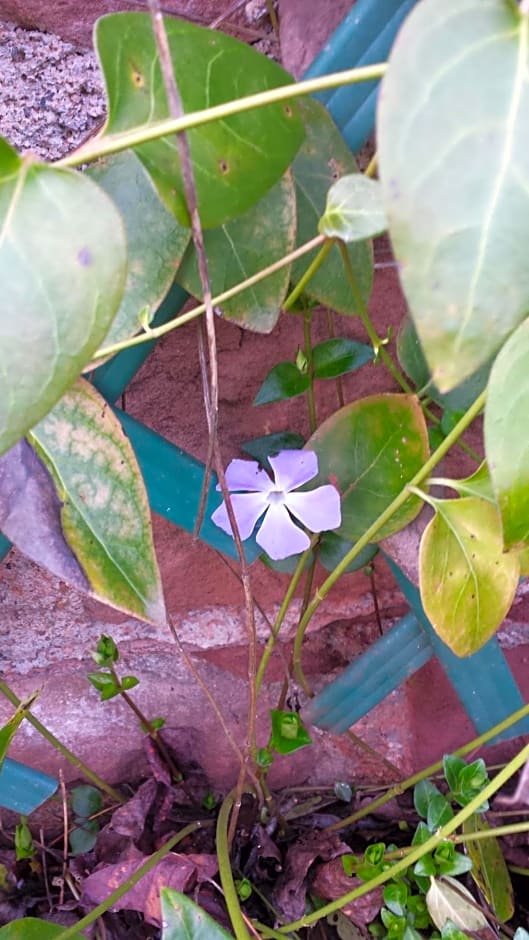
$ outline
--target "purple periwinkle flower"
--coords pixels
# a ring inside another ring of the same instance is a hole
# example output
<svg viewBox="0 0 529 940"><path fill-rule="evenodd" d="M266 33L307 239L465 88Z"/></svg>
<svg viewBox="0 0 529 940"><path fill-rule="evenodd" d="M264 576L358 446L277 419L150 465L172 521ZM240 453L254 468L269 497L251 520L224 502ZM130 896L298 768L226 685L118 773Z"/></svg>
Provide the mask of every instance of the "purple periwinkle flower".
<svg viewBox="0 0 529 940"><path fill-rule="evenodd" d="M310 545L309 536L294 522L292 517L312 532L320 532L337 528L341 523L340 497L336 488L329 484L304 492L293 492L318 474L317 456L314 452L302 450L286 450L269 459L273 472L273 479L254 461L235 459L227 466L226 479L234 512L242 541L249 537L260 517L265 516L256 537L257 542L272 559L279 560L306 550ZM232 531L224 501L212 515L212 521L226 533L232 536Z"/></svg>

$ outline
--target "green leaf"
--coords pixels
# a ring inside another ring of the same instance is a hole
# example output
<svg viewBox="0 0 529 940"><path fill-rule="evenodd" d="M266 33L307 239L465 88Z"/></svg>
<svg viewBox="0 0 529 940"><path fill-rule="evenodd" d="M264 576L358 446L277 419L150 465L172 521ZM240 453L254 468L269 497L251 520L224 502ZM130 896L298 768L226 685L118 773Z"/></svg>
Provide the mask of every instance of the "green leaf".
<svg viewBox="0 0 529 940"><path fill-rule="evenodd" d="M89 582L89 591L112 606L154 623L165 623L165 604L153 545L149 508L143 481L131 446L117 419L102 397L85 380L79 380L52 411L31 433L31 440L50 474L61 502L60 514L63 536Z"/></svg>
<svg viewBox="0 0 529 940"><path fill-rule="evenodd" d="M452 792L460 790L460 780L462 771L467 767L467 762L457 755L450 754L443 757L443 772L450 791Z"/></svg>
<svg viewBox="0 0 529 940"><path fill-rule="evenodd" d="M442 392L452 389L489 359L529 311L529 270L526 251L529 229L529 16L521 14L516 4L494 0L463 3L459 0L445 0L440 11L438 0L423 0L408 17L393 48L378 111L379 164L392 243L400 269L403 288L435 381Z"/></svg>
<svg viewBox="0 0 529 940"><path fill-rule="evenodd" d="M14 841L15 845L15 855L17 861L33 858L36 852L32 834L27 822L26 817L21 817L21 822L16 825Z"/></svg>
<svg viewBox="0 0 529 940"><path fill-rule="evenodd" d="M102 159L85 171L111 198L119 210L125 226L128 249L128 269L124 293L118 310L109 332L105 338L105 346L120 342L135 334L145 322L149 323L170 288L190 238L190 230L179 225L159 199L142 164L131 150Z"/></svg>
<svg viewBox="0 0 529 940"><path fill-rule="evenodd" d="M303 394L310 386L310 377L300 372L294 363L282 362L271 369L260 388L254 400L254 405L260 405L280 401Z"/></svg>
<svg viewBox="0 0 529 940"><path fill-rule="evenodd" d="M316 345L313 349L313 368L315 377L323 379L334 378L355 371L373 359L373 350L371 346L346 338L331 338Z"/></svg>
<svg viewBox="0 0 529 940"><path fill-rule="evenodd" d="M431 879L430 887L426 896L426 900L431 918L438 929L442 930L445 924L449 920L460 930L476 931L488 926L483 913L473 905L474 899L468 890L459 882L449 876L444 876L442 880Z"/></svg>
<svg viewBox="0 0 529 940"><path fill-rule="evenodd" d="M242 451L257 460L266 469L271 472L272 468L268 461L268 456L273 456L283 450L290 450L303 448L305 441L303 437L297 433L285 431L286 432L277 432L244 442L240 446Z"/></svg>
<svg viewBox="0 0 529 940"><path fill-rule="evenodd" d="M529 543L529 441L527 433L527 417L529 406L529 320L526 320L516 331L502 349L492 369L487 396L484 426L486 456L494 490L502 520L504 544L506 548L521 547Z"/></svg>
<svg viewBox="0 0 529 940"><path fill-rule="evenodd" d="M102 634L99 639L95 651L91 653L92 658L97 665L102 666L111 666L119 660L119 650L114 640L110 637L108 635Z"/></svg>
<svg viewBox="0 0 529 940"><path fill-rule="evenodd" d="M373 237L385 231L387 224L382 197L382 190L379 181L369 178L362 174L356 173L344 176L331 186L327 196L325 211L318 225L318 231L330 238L335 237L347 243Z"/></svg>
<svg viewBox="0 0 529 940"><path fill-rule="evenodd" d="M295 190L291 173L287 173L260 201L241 216L217 228L204 232L204 243L208 264L208 269L213 295L218 295L267 267L292 250L295 244L296 218ZM289 287L290 267L285 267L221 304L224 318L235 322L241 327L262 333L270 332L278 320L282 302ZM191 244L177 273L177 282L196 297L202 297L202 289L194 246Z"/></svg>
<svg viewBox="0 0 529 940"><path fill-rule="evenodd" d="M200 217L204 228L216 227L246 211L278 181L292 161L303 139L303 127L294 102L281 102L197 127L187 132L193 165ZM290 83L292 77L273 61L231 37L175 18L164 17L174 72L185 112L197 111ZM168 107L149 13L121 13L100 17L95 28L95 42L105 80L109 115L103 134L108 135L139 126L149 127L152 123L168 117ZM163 200L182 225L189 225L189 221L176 143L174 136L151 141L135 148Z"/></svg>
<svg viewBox="0 0 529 940"><path fill-rule="evenodd" d="M491 835L490 839L470 840L465 843L466 851L473 864L471 873L472 877L494 914L502 923L508 921L514 914L514 902L513 889L508 868L498 840ZM493 832L485 818L474 812L463 824L463 834L467 835L473 833L486 831Z"/></svg>
<svg viewBox="0 0 529 940"><path fill-rule="evenodd" d="M62 934L65 929L63 925L54 924L37 918L29 917L12 921L6 925L0 928L0 940L54 940ZM86 940L81 933L74 935L70 940Z"/></svg>
<svg viewBox="0 0 529 940"><path fill-rule="evenodd" d="M492 483L487 464L485 460L476 471L470 476L462 480L454 479L444 481L461 496L467 496L476 497L487 501L496 506L496 500L493 492Z"/></svg>
<svg viewBox="0 0 529 940"><path fill-rule="evenodd" d="M163 929L162 927L162 940L230 940L230 935L221 927L201 908L185 895L170 888L162 888L160 893Z"/></svg>
<svg viewBox="0 0 529 940"><path fill-rule="evenodd" d="M96 820L75 820L79 824L73 828L69 834L70 851L73 856L78 856L91 851L95 846L100 829L99 824Z"/></svg>
<svg viewBox="0 0 529 940"><path fill-rule="evenodd" d="M16 732L31 706L38 697L39 693L38 690L22 701L20 703L11 717L0 730L0 769L4 761L10 744Z"/></svg>
<svg viewBox="0 0 529 940"><path fill-rule="evenodd" d="M467 656L477 651L498 629L509 609L515 594L519 575L519 560L514 554L504 554L499 517L495 507L481 499L469 497L455 500L430 500L437 512L423 533L419 556L419 571L421 596L426 613L437 633L457 656Z"/></svg>
<svg viewBox="0 0 529 940"><path fill-rule="evenodd" d="M332 531L322 533L318 545L318 560L326 570L331 571L340 563L353 546L354 543L350 540L345 540ZM365 547L344 570L344 574L353 572L367 565L374 558L378 551L378 547L373 544Z"/></svg>
<svg viewBox="0 0 529 940"><path fill-rule="evenodd" d="M95 787L88 785L80 785L72 789L71 796L71 809L75 816L87 818L99 812L102 808L102 800L101 793Z"/></svg>
<svg viewBox="0 0 529 940"><path fill-rule="evenodd" d="M307 443L307 449L315 451L318 455L319 475L314 485L334 481L342 496L342 524L336 534L355 542L387 507L418 471L428 457L428 436L422 412L415 396L398 394L382 394L364 398L342 408L324 422ZM421 507L417 499L412 496L378 533L377 540L383 538L404 527L417 515Z"/></svg>
<svg viewBox="0 0 529 940"><path fill-rule="evenodd" d="M451 820L454 814L452 809L445 796L440 793L431 798L428 803L428 810L426 820L428 828L433 832Z"/></svg>
<svg viewBox="0 0 529 940"><path fill-rule="evenodd" d="M413 795L414 806L418 815L426 820L428 813L428 807L431 800L435 797L440 795L439 789L428 779L423 779L416 784L414 788Z"/></svg>
<svg viewBox="0 0 529 940"><path fill-rule="evenodd" d="M407 885L402 882L385 885L383 892L383 899L384 903L390 910L390 911L398 916L401 916L406 913L408 897L408 890Z"/></svg>
<svg viewBox="0 0 529 940"><path fill-rule="evenodd" d="M126 675L128 676L123 676L120 680L121 687L126 691L130 690L138 685L139 685L140 680L136 677L132 675Z"/></svg>
<svg viewBox="0 0 529 940"><path fill-rule="evenodd" d="M397 337L397 356L402 367L421 394L425 394L442 407L454 411L466 411L486 387L492 363L491 358L468 378L451 391L443 394L439 390L433 381L413 321L407 316L400 326Z"/></svg>
<svg viewBox="0 0 529 940"><path fill-rule="evenodd" d="M126 276L126 245L122 221L112 202L94 183L82 174L31 162L29 157L22 160L5 143L0 149L0 282L3 286L0 316L0 454L8 449L51 409L80 373L107 333L120 303Z"/></svg>
<svg viewBox="0 0 529 940"><path fill-rule="evenodd" d="M297 207L297 245L301 245L315 236L320 218L324 211L329 187L343 175L357 172L356 161L326 109L317 100L303 99L298 105L305 124L306 138L292 166L296 185ZM334 248L305 288L306 295L343 314L354 314L358 312L357 304L351 292L344 270L343 263L339 250ZM360 295L366 303L372 290L373 272L372 246L370 242L360 242L348 246L348 252ZM315 250L294 263L292 270L293 284L297 283L317 254Z"/></svg>
<svg viewBox="0 0 529 940"><path fill-rule="evenodd" d="M102 701L108 700L120 694L120 686L116 679L108 673L99 672L97 673L88 673L87 678L90 683L96 690L100 692Z"/></svg>
<svg viewBox="0 0 529 940"><path fill-rule="evenodd" d="M279 710L270 710L271 722L271 733L269 746L281 754L288 754L312 743L312 739L306 730L299 716L296 712L283 711Z"/></svg>

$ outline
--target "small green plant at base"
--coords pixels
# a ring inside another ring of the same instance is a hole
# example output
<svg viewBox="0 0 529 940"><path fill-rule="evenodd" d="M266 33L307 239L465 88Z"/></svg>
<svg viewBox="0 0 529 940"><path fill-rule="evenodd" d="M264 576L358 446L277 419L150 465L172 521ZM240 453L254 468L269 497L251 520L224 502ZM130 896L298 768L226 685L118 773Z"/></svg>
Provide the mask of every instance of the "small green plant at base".
<svg viewBox="0 0 529 940"><path fill-rule="evenodd" d="M93 818L101 812L103 805L101 794L96 788L88 785L79 785L72 790L70 799L74 825L69 834L70 851L74 857L90 851L95 845L100 828L97 818Z"/></svg>

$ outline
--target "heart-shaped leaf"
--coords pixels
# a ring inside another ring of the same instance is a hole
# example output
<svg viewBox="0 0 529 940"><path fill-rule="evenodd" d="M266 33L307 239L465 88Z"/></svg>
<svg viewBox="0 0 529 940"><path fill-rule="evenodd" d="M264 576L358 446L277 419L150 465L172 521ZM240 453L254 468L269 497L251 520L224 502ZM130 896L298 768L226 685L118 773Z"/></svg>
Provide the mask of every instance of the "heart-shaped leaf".
<svg viewBox="0 0 529 940"><path fill-rule="evenodd" d="M120 302L126 275L126 243L121 217L108 196L83 174L54 168L22 159L4 142L0 147L0 282L2 286L0 305L0 453L4 452L49 411L80 373L107 333Z"/></svg>
<svg viewBox="0 0 529 940"><path fill-rule="evenodd" d="M380 99L377 130L380 173L393 248L400 266L402 284L435 382L442 392L452 389L489 359L529 310L529 271L526 248L529 238L529 14L521 12L516 3L493 0L466 4L458 0L422 0L408 17L393 48Z"/></svg>
<svg viewBox="0 0 529 940"><path fill-rule="evenodd" d="M329 187L344 175L358 173L355 159L326 109L317 101L310 99L300 100L298 107L305 123L306 138L292 166L296 187L297 209L297 244L301 245L314 237L317 232L319 221L324 211ZM334 248L305 288L306 295L343 314L357 314L357 306L344 272L343 262L338 248ZM349 245L347 249L360 295L365 303L371 294L373 275L373 260L371 243L363 241ZM292 270L292 281L297 283L317 254L315 250L294 263Z"/></svg>
<svg viewBox="0 0 529 940"><path fill-rule="evenodd" d="M306 448L318 454L319 473L317 483L334 482L342 495L342 526L335 532L345 539L355 542L389 505L419 470L428 456L428 438L426 424L416 396L396 394L383 394L366 397L342 408L324 422L307 443ZM409 523L420 511L420 501L412 496L381 529L377 536L377 541L399 530Z"/></svg>
<svg viewBox="0 0 529 940"><path fill-rule="evenodd" d="M216 227L244 212L264 195L281 177L293 159L303 139L303 126L293 102L282 102L205 124L188 131L188 137L194 171L200 217L204 228ZM185 112L197 111L292 82L292 77L273 61L231 37L175 18L165 17L165 23L175 76ZM95 31L95 42L105 80L109 114L103 133L109 135L137 126L147 126L168 116L168 107L149 13L117 13L99 18ZM137 146L136 151L151 176L162 198L181 224L190 225L175 138L166 137Z"/></svg>
<svg viewBox="0 0 529 940"><path fill-rule="evenodd" d="M230 940L230 935L211 918L207 913L184 894L169 888L162 888L160 895L163 927L162 934L162 940Z"/></svg>
<svg viewBox="0 0 529 940"><path fill-rule="evenodd" d="M380 182L359 173L343 176L331 186L327 196L325 211L318 225L318 231L326 236L339 238L345 242L351 242L373 237L385 231L387 225Z"/></svg>
<svg viewBox="0 0 529 940"><path fill-rule="evenodd" d="M472 496L453 500L430 500L436 513L422 535L419 557L419 571L421 596L425 611L437 633L457 656L467 656L477 651L495 632L501 624L513 601L519 577L519 562L515 553L507 554L503 551L500 520L496 507L483 500Z"/></svg>
<svg viewBox="0 0 529 940"><path fill-rule="evenodd" d="M242 215L218 228L204 232L204 243L213 295L217 295L234 286L272 264L293 249L295 241L296 221L295 190L291 173L287 173L258 203ZM221 304L225 317L248 329L263 333L271 332L278 319L281 305L288 289L290 270L287 266ZM190 245L177 274L177 280L187 291L197 297L203 296L194 246Z"/></svg>
<svg viewBox="0 0 529 940"><path fill-rule="evenodd" d="M502 520L504 543L507 548L529 544L529 440L527 434L527 418L529 407L529 321L525 320L505 345L494 363L488 387L484 426L486 455L490 473Z"/></svg>
<svg viewBox="0 0 529 940"><path fill-rule="evenodd" d="M148 503L143 482L132 448L117 419L102 397L86 381L79 379L48 416L31 431L30 440L49 473L51 481L37 460L37 469L24 454L17 463L8 463L0 480L3 531L22 551L80 590L87 591L112 606L154 623L165 623L165 607L153 545Z"/></svg>
<svg viewBox="0 0 529 940"><path fill-rule="evenodd" d="M138 332L141 326L150 322L156 310L169 290L190 238L190 230L178 224L160 200L142 164L131 150L102 159L85 171L110 197L120 211L125 226L128 249L128 270L124 293L117 313L105 340L105 346L120 342Z"/></svg>

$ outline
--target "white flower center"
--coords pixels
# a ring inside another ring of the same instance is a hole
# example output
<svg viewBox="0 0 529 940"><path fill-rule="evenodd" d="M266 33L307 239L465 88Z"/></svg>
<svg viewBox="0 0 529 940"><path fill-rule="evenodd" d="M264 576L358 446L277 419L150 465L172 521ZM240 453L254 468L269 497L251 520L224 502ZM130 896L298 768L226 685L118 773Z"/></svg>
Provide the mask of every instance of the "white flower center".
<svg viewBox="0 0 529 940"><path fill-rule="evenodd" d="M270 505L284 504L286 499L286 493L282 490L271 490L267 495L267 500Z"/></svg>

